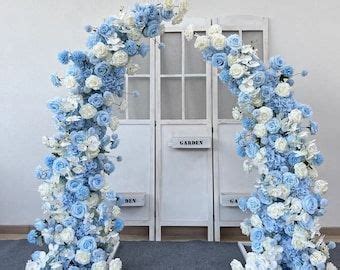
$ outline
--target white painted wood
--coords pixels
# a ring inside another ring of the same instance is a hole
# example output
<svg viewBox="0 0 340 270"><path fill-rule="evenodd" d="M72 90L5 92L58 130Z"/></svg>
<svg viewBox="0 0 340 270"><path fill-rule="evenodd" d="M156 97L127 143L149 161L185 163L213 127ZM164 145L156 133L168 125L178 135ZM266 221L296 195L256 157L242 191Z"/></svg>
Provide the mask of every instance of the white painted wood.
<svg viewBox="0 0 340 270"><path fill-rule="evenodd" d="M249 175L243 171L242 161L237 155L235 149L234 139L236 132L242 130L240 123L228 117L219 118L219 110L218 105L223 106L224 104L219 103L219 89L218 74L216 69L213 69L212 76L213 114L213 135L214 177L214 218L215 240L220 241L220 227L238 226L245 216L237 207L226 207L221 204L221 194L233 192L249 194L253 189L253 185L256 178L255 174ZM212 23L217 23L221 25L224 32L237 32L242 37L243 31L261 31L263 39L263 53L264 61L267 62L268 58L268 19L263 17L251 16L229 16L214 19ZM226 102L227 109L231 112L232 108L232 103ZM232 99L232 95L228 95L228 98ZM228 91L226 87L224 91Z"/></svg>
<svg viewBox="0 0 340 270"><path fill-rule="evenodd" d="M188 24L192 23L195 27L195 31L204 31L211 25L211 21L206 19L195 19L193 18L185 20L182 24L175 26L169 26L165 29L165 33L182 33L180 47L182 52L181 59L181 72L172 74L161 74L161 53L156 50L156 154L156 240L161 240L161 226L208 226L208 240L213 240L213 196L212 189L213 185L212 174L212 149L180 150L169 147L169 142L175 137L211 137L211 69L210 65L205 64L206 74L194 73L187 74L185 70L186 48L183 32ZM205 78L205 100L206 106L205 119L186 119L186 95L185 91L186 83L186 78ZM177 78L181 80L180 87L181 103L176 105L181 107L181 113L179 119L162 119L162 105L165 106L164 101L161 105L162 85L161 80L166 78Z"/></svg>

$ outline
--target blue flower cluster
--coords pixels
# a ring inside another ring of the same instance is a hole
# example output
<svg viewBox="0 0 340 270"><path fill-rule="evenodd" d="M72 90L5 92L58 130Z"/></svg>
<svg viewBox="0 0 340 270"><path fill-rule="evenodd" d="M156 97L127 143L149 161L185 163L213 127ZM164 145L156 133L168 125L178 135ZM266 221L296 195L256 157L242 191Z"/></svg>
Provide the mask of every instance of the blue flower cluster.
<svg viewBox="0 0 340 270"><path fill-rule="evenodd" d="M51 81L54 86L65 86L71 93L66 97L57 97L48 102L48 107L54 115L58 133L51 137L44 137L43 142L52 151L44 159L44 164L36 168L35 175L41 182L39 190L44 203L43 208L46 214L46 219L37 219L27 238L30 243L48 245L49 249L47 254L43 251L34 253L31 260L27 262L27 269L120 269L120 263L115 260L107 261L113 251L113 247L119 241L118 234L124 227L124 223L119 217L121 200L115 192L111 191L104 175L113 173L115 166L106 154L119 145L119 139L115 132L119 121L111 107L117 105L123 110L123 102L118 102L124 94L126 72L132 72L137 65L130 63L130 58L136 55L146 56L149 46L141 41L143 37L152 38L160 34L162 22L170 20L175 16L174 8L167 5L139 4L130 12L123 12L120 16L107 18L99 27L86 26L86 30L89 34L86 51L70 51L64 50L58 54L58 59L61 64L67 65L65 76L51 75ZM177 21L185 13L182 9L177 17ZM122 159L118 156L117 161Z"/></svg>

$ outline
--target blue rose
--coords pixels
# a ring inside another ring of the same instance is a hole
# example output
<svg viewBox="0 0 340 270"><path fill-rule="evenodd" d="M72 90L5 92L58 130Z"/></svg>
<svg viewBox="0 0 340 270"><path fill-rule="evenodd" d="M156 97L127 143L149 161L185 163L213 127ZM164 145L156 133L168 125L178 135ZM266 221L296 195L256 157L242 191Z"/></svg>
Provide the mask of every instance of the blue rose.
<svg viewBox="0 0 340 270"><path fill-rule="evenodd" d="M266 123L266 127L268 131L270 134L274 134L278 133L281 127L281 125L280 121L276 118L273 118Z"/></svg>
<svg viewBox="0 0 340 270"><path fill-rule="evenodd" d="M303 117L308 118L310 118L312 115L312 110L310 106L304 104L300 104L298 107L298 109L302 112L303 116Z"/></svg>
<svg viewBox="0 0 340 270"><path fill-rule="evenodd" d="M96 64L94 70L94 72L97 76L102 77L103 77L109 73L111 68L110 67L109 65L104 62L99 62L101 63Z"/></svg>
<svg viewBox="0 0 340 270"><path fill-rule="evenodd" d="M144 28L144 26L145 26L147 22L147 18L143 12L139 11L140 12L135 12L134 15L134 19L136 27L140 29Z"/></svg>
<svg viewBox="0 0 340 270"><path fill-rule="evenodd" d="M88 102L92 105L97 108L100 108L104 103L104 99L102 95L98 93L94 93L96 94L93 94L89 97ZM105 93L107 93L106 91Z"/></svg>
<svg viewBox="0 0 340 270"><path fill-rule="evenodd" d="M95 250L97 248L97 244L95 238L91 236L84 236L78 241L77 245L80 250L89 251Z"/></svg>
<svg viewBox="0 0 340 270"><path fill-rule="evenodd" d="M265 236L264 230L261 228L253 228L250 233L250 238L252 242L262 242L264 240Z"/></svg>
<svg viewBox="0 0 340 270"><path fill-rule="evenodd" d="M56 74L51 74L50 76L50 80L53 86L58 87L60 87L62 85L61 80Z"/></svg>
<svg viewBox="0 0 340 270"><path fill-rule="evenodd" d="M98 30L99 34L100 34L105 37L108 37L112 35L114 31L114 29L112 27L105 23L104 23L101 25L100 26Z"/></svg>
<svg viewBox="0 0 340 270"><path fill-rule="evenodd" d="M164 20L167 21L171 20L174 15L173 10L169 9L170 10L164 9L163 8L161 15Z"/></svg>
<svg viewBox="0 0 340 270"><path fill-rule="evenodd" d="M242 46L242 42L239 36L240 35L235 34L231 34L233 35L228 36L226 41L228 46L233 50L239 50Z"/></svg>
<svg viewBox="0 0 340 270"><path fill-rule="evenodd" d="M252 251L253 251L257 253L261 253L263 251L263 247L261 242L252 242L251 245Z"/></svg>
<svg viewBox="0 0 340 270"><path fill-rule="evenodd" d="M262 91L260 92L262 97L263 97L265 101L269 101L274 94L274 91L272 87L267 85L262 85L264 86L261 86L260 90Z"/></svg>
<svg viewBox="0 0 340 270"><path fill-rule="evenodd" d="M71 214L72 216L80 219L83 218L87 210L87 207L85 203L81 202L77 201L79 202L74 203L71 207Z"/></svg>
<svg viewBox="0 0 340 270"><path fill-rule="evenodd" d="M78 200L82 200L82 201L87 199L89 197L90 193L90 191L88 187L81 185L76 191L75 193L76 197Z"/></svg>
<svg viewBox="0 0 340 270"><path fill-rule="evenodd" d="M160 29L160 25L158 21L156 20L151 20L153 21L149 21L146 26L143 30L143 32L144 36L152 38L158 35L159 35Z"/></svg>
<svg viewBox="0 0 340 270"><path fill-rule="evenodd" d="M310 121L310 127L311 133L312 135L316 135L317 134L319 129L318 126L317 122L312 121L311 123Z"/></svg>
<svg viewBox="0 0 340 270"><path fill-rule="evenodd" d="M70 135L72 144L77 145L82 144L86 139L86 135L84 131L74 131L73 133L72 131Z"/></svg>
<svg viewBox="0 0 340 270"><path fill-rule="evenodd" d="M101 111L97 113L96 121L99 126L107 126L110 122L111 119L110 118L109 114L105 111Z"/></svg>
<svg viewBox="0 0 340 270"><path fill-rule="evenodd" d="M297 156L294 152L290 152L292 153L289 153L287 158L289 165L293 166L298 163L301 162L301 157Z"/></svg>
<svg viewBox="0 0 340 270"><path fill-rule="evenodd" d="M91 255L92 255L91 257L93 262L105 261L107 258L106 253L103 249L99 248L93 250Z"/></svg>
<svg viewBox="0 0 340 270"><path fill-rule="evenodd" d="M51 168L53 165L53 163L56 158L53 154L49 154L45 156L44 161L45 165Z"/></svg>
<svg viewBox="0 0 340 270"><path fill-rule="evenodd" d="M324 161L324 158L322 154L320 153L319 153L315 155L312 160L314 165L320 166Z"/></svg>
<svg viewBox="0 0 340 270"><path fill-rule="evenodd" d="M27 238L28 242L32 244L37 244L38 242L38 232L36 230L32 230L28 233Z"/></svg>
<svg viewBox="0 0 340 270"><path fill-rule="evenodd" d="M89 185L91 189L92 190L96 191L99 190L104 187L104 178L99 174L95 174L97 175L91 176L89 177L88 182Z"/></svg>
<svg viewBox="0 0 340 270"><path fill-rule="evenodd" d="M124 223L122 219L116 219L114 223L114 229L116 232L120 232L122 231L124 227Z"/></svg>
<svg viewBox="0 0 340 270"><path fill-rule="evenodd" d="M50 109L53 113L57 114L61 112L61 99L59 98L55 98L55 99L48 101L47 105L48 109Z"/></svg>
<svg viewBox="0 0 340 270"><path fill-rule="evenodd" d="M289 172L285 172L283 175L283 183L289 187L290 188L297 187L299 182L299 181L295 174Z"/></svg>
<svg viewBox="0 0 340 270"><path fill-rule="evenodd" d="M207 47L209 48L204 49L202 52L203 59L206 61L210 61L212 60L212 56L218 51L212 47Z"/></svg>
<svg viewBox="0 0 340 270"><path fill-rule="evenodd" d="M44 220L40 219L36 219L34 223L34 226L36 230L40 231L44 230L47 226L47 225Z"/></svg>
<svg viewBox="0 0 340 270"><path fill-rule="evenodd" d="M247 208L253 213L259 212L258 211L261 207L261 203L258 198L254 197L250 197L249 199L248 197L247 204Z"/></svg>
<svg viewBox="0 0 340 270"><path fill-rule="evenodd" d="M243 127L248 130L254 129L253 128L255 125L255 120L249 117L244 117L241 122L242 122Z"/></svg>
<svg viewBox="0 0 340 270"><path fill-rule="evenodd" d="M278 55L279 56L275 56L271 58L270 59L270 65L272 69L276 70L280 70L285 66L285 62L283 58L282 57Z"/></svg>
<svg viewBox="0 0 340 270"><path fill-rule="evenodd" d="M217 68L221 69L225 66L226 62L227 55L224 53L217 53L213 54L212 58L211 62L212 60L212 65Z"/></svg>
<svg viewBox="0 0 340 270"><path fill-rule="evenodd" d="M265 83L266 77L265 73L262 71L258 71L254 74L253 79L254 87L259 87Z"/></svg>
<svg viewBox="0 0 340 270"><path fill-rule="evenodd" d="M312 195L308 195L303 198L302 203L303 209L308 213L312 215L313 214L314 214L318 207L318 200Z"/></svg>
<svg viewBox="0 0 340 270"><path fill-rule="evenodd" d="M125 42L125 46L124 49L129 56L133 56L137 54L138 50L138 47L135 41L129 39Z"/></svg>
<svg viewBox="0 0 340 270"><path fill-rule="evenodd" d="M115 168L114 164L110 161L108 161L108 162L104 164L103 168L105 172L105 173L110 174L115 170Z"/></svg>
<svg viewBox="0 0 340 270"><path fill-rule="evenodd" d="M259 148L258 144L252 142L248 144L245 148L245 152L248 157L254 159L256 155L259 150Z"/></svg>
<svg viewBox="0 0 340 270"><path fill-rule="evenodd" d="M148 8L148 19L151 20L155 20L159 21L160 19L160 10L154 5L149 5Z"/></svg>
<svg viewBox="0 0 340 270"><path fill-rule="evenodd" d="M287 65L283 67L281 73L282 71L282 75L286 77L288 77L288 78L293 76L294 72L293 68L290 66Z"/></svg>
<svg viewBox="0 0 340 270"><path fill-rule="evenodd" d="M141 56L144 57L147 55L150 49L150 46L146 44L142 43L139 47L138 51Z"/></svg>
<svg viewBox="0 0 340 270"><path fill-rule="evenodd" d="M65 174L69 169L69 164L67 160L63 158L60 157L60 158L55 159L52 166L54 172L58 174Z"/></svg>

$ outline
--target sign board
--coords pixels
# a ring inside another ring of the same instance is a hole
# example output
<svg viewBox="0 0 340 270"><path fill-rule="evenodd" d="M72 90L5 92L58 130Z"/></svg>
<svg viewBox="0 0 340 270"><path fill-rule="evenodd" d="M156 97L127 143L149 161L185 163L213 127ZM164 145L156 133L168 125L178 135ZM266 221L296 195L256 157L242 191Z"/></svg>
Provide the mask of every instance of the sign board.
<svg viewBox="0 0 340 270"><path fill-rule="evenodd" d="M220 196L220 202L221 206L228 207L238 207L238 203L240 198L243 197L249 197L249 194L241 193L221 193Z"/></svg>
<svg viewBox="0 0 340 270"><path fill-rule="evenodd" d="M172 137L168 145L173 148L182 149L206 149L211 148L211 137L195 137L189 136L191 137Z"/></svg>
<svg viewBox="0 0 340 270"><path fill-rule="evenodd" d="M123 198L123 204L120 206L125 207L141 207L145 205L145 201L146 193L142 192L125 192L121 193L118 193L119 196Z"/></svg>

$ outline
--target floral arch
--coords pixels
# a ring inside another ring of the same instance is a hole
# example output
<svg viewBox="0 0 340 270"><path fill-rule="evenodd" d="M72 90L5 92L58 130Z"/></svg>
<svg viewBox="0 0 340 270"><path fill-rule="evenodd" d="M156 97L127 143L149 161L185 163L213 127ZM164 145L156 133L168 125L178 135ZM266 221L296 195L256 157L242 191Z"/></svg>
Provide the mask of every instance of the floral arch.
<svg viewBox="0 0 340 270"><path fill-rule="evenodd" d="M104 175L114 172L114 163L108 158L107 153L118 146L119 141L115 132L120 121L113 114L112 106L118 106L122 111L127 106L124 102L117 104L114 96L122 97L124 90L124 75L136 73L138 66L130 61L137 54L144 56L148 53L148 46L140 41L141 37L153 38L162 33L162 21L171 21L175 24L180 22L187 10L187 2L182 2L176 7L171 0L167 0L162 4L138 4L130 11L121 11L118 17L109 17L97 28L87 26L86 31L90 33L87 43L88 51L62 51L57 57L62 64L68 65L65 76L51 75L53 86L69 88L70 94L65 98L58 97L48 102L48 108L53 112L58 133L51 137L44 137L43 142L52 152L44 158L44 164L36 169L36 176L43 182L39 187L46 219L36 219L33 230L27 235L30 243L48 245L48 252L35 251L26 265L26 269L121 269L122 264L119 258L113 258L119 243L119 233L123 228L123 222L119 217L121 200L105 181ZM319 232L318 217L323 215L327 200L321 197L327 189L327 182L317 179L316 166L321 164L323 159L314 142L308 136L317 134L317 124L310 119L312 113L309 106L299 103L293 98L292 91L294 71L280 56L272 57L269 67L265 67L251 46L243 45L238 35L222 36L221 26L213 25L207 32L207 36L196 36L195 47L202 51L203 58L219 70L219 77L238 98L238 106L233 111L234 118L241 121L244 128L236 137L237 151L241 157L245 157L244 167L247 171L257 167L260 176L256 183L256 190L250 198L244 198L240 203L240 209L249 211L253 214L241 224L241 229L252 240L252 252L247 254L245 269L326 269L336 269L328 262L330 249L335 247L333 242L325 244ZM234 260L231 264L233 270L244 269L240 262ZM189 28L185 35L191 39L194 34ZM304 71L300 74L304 77L308 73Z"/></svg>

